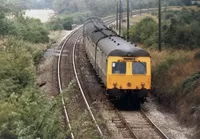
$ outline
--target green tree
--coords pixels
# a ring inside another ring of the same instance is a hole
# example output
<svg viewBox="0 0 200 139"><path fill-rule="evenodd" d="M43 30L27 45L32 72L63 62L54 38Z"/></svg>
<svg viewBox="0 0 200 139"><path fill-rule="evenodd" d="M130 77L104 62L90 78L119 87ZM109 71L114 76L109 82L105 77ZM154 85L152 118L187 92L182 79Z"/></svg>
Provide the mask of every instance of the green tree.
<svg viewBox="0 0 200 139"><path fill-rule="evenodd" d="M184 9L181 11L173 11L175 12L170 11L165 13L165 18L166 22L165 26L166 26L165 30L163 32L163 39L164 43L165 43L172 47L180 48L194 48L199 47L199 43L198 39L200 35L200 29L199 31L200 21L199 23L200 17L200 12L190 11Z"/></svg>
<svg viewBox="0 0 200 139"><path fill-rule="evenodd" d="M191 0L181 0L184 5L190 6L191 4Z"/></svg>
<svg viewBox="0 0 200 139"><path fill-rule="evenodd" d="M133 25L130 29L130 37L131 41L134 41L143 43L148 46L150 46L155 43L156 43L156 40L157 24L152 18L148 17L146 17L134 26Z"/></svg>
<svg viewBox="0 0 200 139"><path fill-rule="evenodd" d="M0 114L0 138L25 138L29 139L36 138L42 138L46 139L51 138L59 138L57 139L65 138L67 133L63 130L65 130L62 126L62 113L60 101L60 97L56 98L51 98L40 91L35 84L36 68L34 65L34 48L29 44L21 40L20 41L15 38L11 38L3 44L6 47L0 51Z"/></svg>

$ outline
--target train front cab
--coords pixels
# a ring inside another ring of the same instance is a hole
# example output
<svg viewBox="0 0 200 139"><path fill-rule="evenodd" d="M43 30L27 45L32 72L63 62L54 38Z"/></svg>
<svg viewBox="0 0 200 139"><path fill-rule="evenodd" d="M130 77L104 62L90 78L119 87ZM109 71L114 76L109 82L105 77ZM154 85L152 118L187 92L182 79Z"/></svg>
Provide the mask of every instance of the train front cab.
<svg viewBox="0 0 200 139"><path fill-rule="evenodd" d="M133 96L139 98L139 100L142 104L146 99L147 95L150 90L151 86L151 61L150 57L119 57L109 56L107 60L107 76L106 85L107 91L111 96L115 96L117 98L125 96Z"/></svg>

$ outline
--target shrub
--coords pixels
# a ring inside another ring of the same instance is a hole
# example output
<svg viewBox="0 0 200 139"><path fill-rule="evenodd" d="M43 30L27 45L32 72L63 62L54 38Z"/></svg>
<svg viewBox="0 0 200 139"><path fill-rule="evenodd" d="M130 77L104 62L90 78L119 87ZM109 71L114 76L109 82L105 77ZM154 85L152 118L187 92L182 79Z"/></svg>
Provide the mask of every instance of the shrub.
<svg viewBox="0 0 200 139"><path fill-rule="evenodd" d="M68 21L63 23L63 28L66 30L72 30L72 23Z"/></svg>
<svg viewBox="0 0 200 139"><path fill-rule="evenodd" d="M182 94L186 94L190 92L193 92L194 89L198 87L197 81L200 79L200 72L198 72L188 77L183 81L182 86L181 85L182 91L181 90Z"/></svg>
<svg viewBox="0 0 200 139"><path fill-rule="evenodd" d="M0 36L4 36L9 35L12 29L13 29L12 24L8 19L4 18L0 18Z"/></svg>
<svg viewBox="0 0 200 139"><path fill-rule="evenodd" d="M171 47L178 48L189 48L191 49L200 47L200 41L198 40L200 37L200 27L199 29L200 23L199 24L200 16L200 12L196 12L194 11L188 12L188 11L183 9L182 11L170 11L166 13L165 14L165 22L164 27L165 25L165 30L163 30L163 40L165 44L169 44Z"/></svg>
<svg viewBox="0 0 200 139"><path fill-rule="evenodd" d="M152 89L151 93L156 96L159 103L163 105L166 109L174 112L177 116L180 121L187 125L191 127L195 127L199 126L197 129L198 131L200 127L199 121L200 117L199 113L200 113L199 105L200 99L200 76L199 67L200 65L198 57L199 57L199 51L193 50L194 51L186 50L181 50L175 51L177 50L171 49L174 51L164 50L160 53L159 52L155 52L151 50L152 56Z"/></svg>
<svg viewBox="0 0 200 139"><path fill-rule="evenodd" d="M14 41L10 40L9 41L6 45L6 52L2 52L1 55L0 59L1 63L0 68L0 83L4 86L8 86L5 88L1 90L3 91L1 95L1 96L4 95L4 91L7 92L13 92L20 93L21 89L33 83L35 69L33 67L32 55L30 53L26 48L26 46L22 41L12 40Z"/></svg>
<svg viewBox="0 0 200 139"><path fill-rule="evenodd" d="M177 48L183 48L190 49L199 48L200 46L200 40L199 42L200 34L200 27L199 29L200 23L200 11L190 11L190 12L184 8L183 7L182 11L169 11L165 12L163 17L162 24L162 42L170 47ZM130 27L130 33L131 41L135 41L143 43L146 46L152 46L152 45L157 43L157 29L157 24L152 18L148 17L147 17L135 25Z"/></svg>
<svg viewBox="0 0 200 139"><path fill-rule="evenodd" d="M54 18L48 23L47 24L48 28L51 30L63 30L61 29L71 30L72 28L73 20L72 16L62 16Z"/></svg>
<svg viewBox="0 0 200 139"><path fill-rule="evenodd" d="M195 53L194 58L195 59L200 60L200 51L199 51Z"/></svg>
<svg viewBox="0 0 200 139"><path fill-rule="evenodd" d="M68 13L64 13L58 17L54 18L48 23L47 22L47 26L48 26L50 30L63 30L61 29L71 30L72 28L72 24L81 24L92 14L89 12L85 12L81 13L77 12L77 13L70 14Z"/></svg>
<svg viewBox="0 0 200 139"><path fill-rule="evenodd" d="M34 56L36 49L26 42L22 40L18 40L15 38L9 38L5 44L5 49L0 51L0 114L0 138L60 138L64 138L67 136L62 125L62 112L61 108L60 97L51 99L43 93L39 91L35 84L35 79L36 73L33 59L38 56Z"/></svg>
<svg viewBox="0 0 200 139"><path fill-rule="evenodd" d="M13 29L11 34L16 36L21 39L31 42L36 43L45 43L49 41L48 35L48 31L45 27L39 20L30 18L26 18L21 15L18 15L13 21Z"/></svg>
<svg viewBox="0 0 200 139"><path fill-rule="evenodd" d="M148 17L146 18L145 18L138 23L137 22L136 26L132 26L130 30L130 37L132 41L142 42L143 43L148 46L150 46L155 43L157 39L156 35L157 31L157 24L152 18Z"/></svg>

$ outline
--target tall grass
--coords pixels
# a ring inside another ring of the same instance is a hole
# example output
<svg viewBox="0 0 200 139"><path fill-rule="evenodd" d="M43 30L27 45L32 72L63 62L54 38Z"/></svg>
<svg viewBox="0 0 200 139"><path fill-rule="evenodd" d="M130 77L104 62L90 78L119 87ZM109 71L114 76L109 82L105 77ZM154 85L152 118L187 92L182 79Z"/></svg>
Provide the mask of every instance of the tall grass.
<svg viewBox="0 0 200 139"><path fill-rule="evenodd" d="M152 84L153 89L152 90L152 94L157 97L158 102L163 105L167 109L176 113L182 123L183 122L189 126L196 126L196 125L200 127L200 70L200 62L199 55L200 49L192 50L178 50L168 49L161 52L151 49L147 49L151 53L152 59L152 75L153 79Z"/></svg>

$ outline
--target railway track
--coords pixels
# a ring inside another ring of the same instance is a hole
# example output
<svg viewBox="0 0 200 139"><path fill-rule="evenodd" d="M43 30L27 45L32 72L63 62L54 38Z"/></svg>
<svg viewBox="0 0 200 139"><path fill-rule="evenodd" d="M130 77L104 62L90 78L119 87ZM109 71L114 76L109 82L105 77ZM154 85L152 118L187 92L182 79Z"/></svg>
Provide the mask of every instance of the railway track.
<svg viewBox="0 0 200 139"><path fill-rule="evenodd" d="M72 131L71 133L72 129L72 127L70 123L69 116L67 109L66 110L65 100L63 96L63 83L61 77L61 62L63 54L63 51L66 44L70 39L75 32L76 34L76 31L75 31L68 36L67 37L64 42L62 46L61 47L61 48L58 59L57 72L58 84L59 92L61 95L61 100L63 108L65 118L66 122L68 125L69 131L70 129L71 138L74 139L74 135Z"/></svg>
<svg viewBox="0 0 200 139"><path fill-rule="evenodd" d="M167 136L154 124L149 119L142 110L140 111L121 111L117 109L114 106L111 102L106 100L107 99L104 95L103 99L106 101L106 105L111 108L108 108L108 111L113 111L110 113L116 113L113 115L115 115L112 119L112 124L113 122L118 129L118 131L122 133L123 138L144 139L148 138L157 139L167 139ZM94 74L95 76L95 73L91 71L87 71L86 66L88 67L90 65L82 64L85 62L82 57L84 56L80 54L85 50L77 50L76 58L75 59L80 62L77 67L77 76L79 79L80 84L82 85L82 89L86 92L86 97L91 105L93 103L96 101L101 101L102 97L102 90L98 88L98 87L94 90L95 86L100 86L100 84L95 83L93 75L89 74ZM84 49L79 46L78 45L77 49ZM93 104L92 107L96 107ZM109 114L112 115L114 114Z"/></svg>
<svg viewBox="0 0 200 139"><path fill-rule="evenodd" d="M104 138L103 132L100 127L94 115L90 105L93 102L88 102L86 95L85 95L83 87L84 81L81 81L80 76L77 69L76 53L76 49L79 44L81 36L79 32L80 28L70 34L66 39L61 48L58 60L58 69L57 71L59 91L62 97L61 101L62 101L63 108L66 121L67 124L70 131L70 134L72 139L76 138L73 132L70 119L70 115L68 111L67 110L65 100L63 93L63 89L66 88L69 83L75 78L79 89L81 93L82 98L84 101L88 111L99 135L102 138ZM167 139L166 135L165 135L157 128L145 115L143 111L118 111L118 110L114 108L116 110L114 110L117 116L112 119L112 121L120 131L122 134L124 138L128 138L141 139L145 138L160 139ZM115 21L115 18L112 17L110 20L106 19L106 24L109 24ZM66 71L64 72L60 72L64 70ZM63 80L66 79L68 80Z"/></svg>
<svg viewBox="0 0 200 139"><path fill-rule="evenodd" d="M113 106L113 104L110 104L108 105L114 107L112 108L115 112L117 116L118 117L113 118L112 120L120 131L121 131L124 138L143 139L147 139L145 138L152 139L168 139L168 137L151 121L146 115L142 107L140 111L120 111ZM115 17L111 17L111 20L105 19L107 25L108 25L115 21ZM140 10L136 10L133 14L138 14ZM148 11L153 11L157 9L155 9L153 8ZM146 12L149 10L145 9L147 10L145 10L141 12ZM126 18L126 15L123 16Z"/></svg>
<svg viewBox="0 0 200 139"><path fill-rule="evenodd" d="M145 113L142 109L139 111L120 111L115 108L114 109L117 116L112 119L112 122L115 123L115 124L122 134L124 138L139 139L168 139L168 138L153 122L147 117Z"/></svg>
<svg viewBox="0 0 200 139"><path fill-rule="evenodd" d="M76 67L75 56L75 50L77 45L76 44L75 42L75 44L73 48L73 64L74 72L76 79L77 82L81 93L86 105L89 112L91 116L93 121L95 124L96 128L97 128L99 133L102 138L104 137L102 130L101 130L99 125L98 124L96 119L91 109L87 99L86 100L85 92L84 92L81 84L79 79ZM82 35L80 35L77 40L76 42L81 38L79 37Z"/></svg>
<svg viewBox="0 0 200 139"><path fill-rule="evenodd" d="M103 133L99 126L95 117L85 96L85 94L83 90L79 80L80 80L77 73L75 57L76 57L75 51L77 46L79 43L81 36L81 26L80 28L70 34L66 39L61 48L58 60L58 72L57 70L58 76L58 81L59 91L61 95L62 98L61 99L63 107L66 122L70 131L70 134L72 139L76 138L72 130L71 120L73 116L68 111L68 109L70 108L66 107L65 97L64 99L63 91L71 81L75 79L78 86L79 91L81 94L83 100L79 100L84 102L91 117L89 121L91 121L92 120L96 127L96 129L98 133L101 138L104 138ZM83 109L81 113L85 113ZM80 102L76 102L76 103L80 103Z"/></svg>

